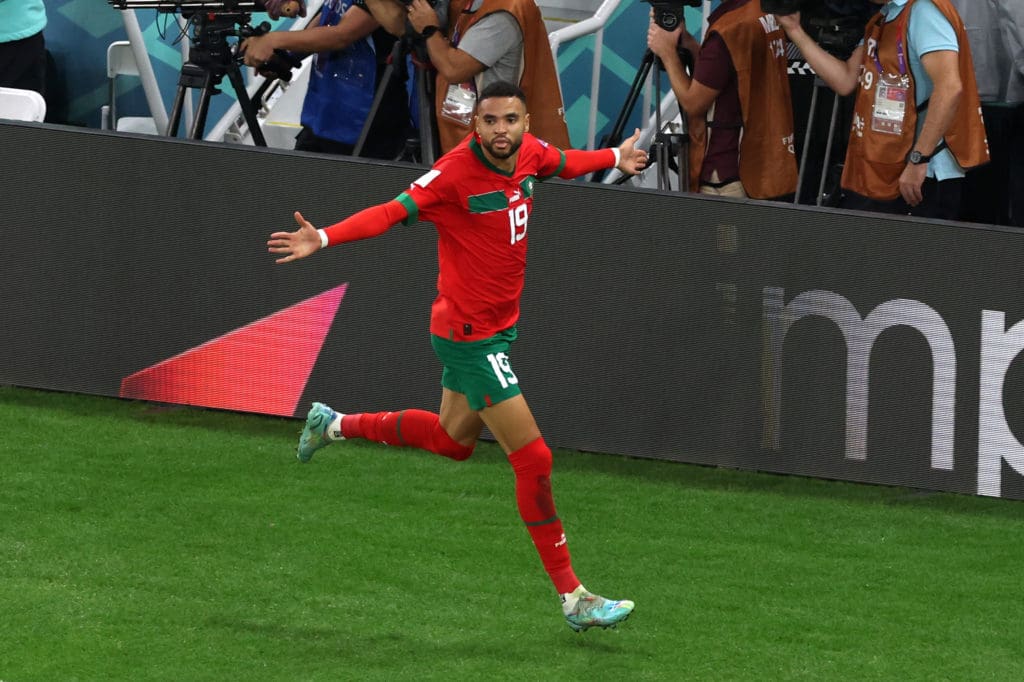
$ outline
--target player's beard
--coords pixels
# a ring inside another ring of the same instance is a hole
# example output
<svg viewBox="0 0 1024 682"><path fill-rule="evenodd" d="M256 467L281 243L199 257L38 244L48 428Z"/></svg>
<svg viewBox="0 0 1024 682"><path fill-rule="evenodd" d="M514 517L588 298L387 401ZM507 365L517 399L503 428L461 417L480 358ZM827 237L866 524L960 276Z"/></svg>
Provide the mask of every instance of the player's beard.
<svg viewBox="0 0 1024 682"><path fill-rule="evenodd" d="M512 140L512 138L506 137L510 144L506 150L497 150L493 144L493 140L483 143L490 155L497 159L506 159L511 157L518 151L522 144L523 138L521 137L517 140Z"/></svg>

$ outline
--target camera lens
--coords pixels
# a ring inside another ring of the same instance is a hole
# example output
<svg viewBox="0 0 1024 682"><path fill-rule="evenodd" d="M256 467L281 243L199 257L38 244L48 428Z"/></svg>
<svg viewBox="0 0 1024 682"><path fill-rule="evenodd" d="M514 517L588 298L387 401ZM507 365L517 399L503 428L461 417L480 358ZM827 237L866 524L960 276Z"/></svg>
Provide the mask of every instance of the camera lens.
<svg viewBox="0 0 1024 682"><path fill-rule="evenodd" d="M675 30L679 23L679 19L675 13L668 11L660 12L656 17L656 23L662 28L669 31Z"/></svg>

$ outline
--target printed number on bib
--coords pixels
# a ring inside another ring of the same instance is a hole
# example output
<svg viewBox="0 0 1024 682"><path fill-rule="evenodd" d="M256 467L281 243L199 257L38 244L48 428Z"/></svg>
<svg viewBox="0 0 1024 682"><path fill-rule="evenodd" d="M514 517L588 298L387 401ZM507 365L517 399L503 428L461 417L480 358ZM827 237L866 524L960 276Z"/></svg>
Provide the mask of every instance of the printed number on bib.
<svg viewBox="0 0 1024 682"><path fill-rule="evenodd" d="M508 210L508 215L510 226L511 239L510 243L514 245L526 236L528 217L529 217L527 205L524 203Z"/></svg>
<svg viewBox="0 0 1024 682"><path fill-rule="evenodd" d="M487 358L503 390L511 385L517 384L518 380L511 368L508 357L506 353L499 353L495 354L488 354Z"/></svg>

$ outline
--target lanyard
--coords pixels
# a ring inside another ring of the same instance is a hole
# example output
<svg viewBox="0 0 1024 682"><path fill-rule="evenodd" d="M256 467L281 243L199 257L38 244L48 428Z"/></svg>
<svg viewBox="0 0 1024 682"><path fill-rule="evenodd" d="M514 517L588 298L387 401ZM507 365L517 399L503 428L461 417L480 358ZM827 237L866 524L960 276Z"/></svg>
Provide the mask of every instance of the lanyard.
<svg viewBox="0 0 1024 682"><path fill-rule="evenodd" d="M911 0L904 7L897 21L896 29L898 33L896 46L899 72L901 76L906 75L907 69L905 47L904 48L910 11L913 1ZM886 24L886 22L882 22L879 28L878 39L878 43L872 55L878 71L879 75L884 75L884 70L878 55L879 48Z"/></svg>
<svg viewBox="0 0 1024 682"><path fill-rule="evenodd" d="M467 15L474 14L476 10L471 9L475 0L467 0L465 4L460 11L458 17L455 22L455 27L451 37L450 42L453 47L457 47L460 40L462 31L461 28L463 18Z"/></svg>

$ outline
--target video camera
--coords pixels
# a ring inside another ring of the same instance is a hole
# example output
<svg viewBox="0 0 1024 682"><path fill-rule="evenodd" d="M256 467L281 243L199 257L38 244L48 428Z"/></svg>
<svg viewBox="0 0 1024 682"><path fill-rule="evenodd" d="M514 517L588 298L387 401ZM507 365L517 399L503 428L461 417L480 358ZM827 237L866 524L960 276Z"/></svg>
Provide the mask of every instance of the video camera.
<svg viewBox="0 0 1024 682"><path fill-rule="evenodd" d="M262 0L124 0L108 0L109 4L119 10L132 9L154 9L162 12L190 14L196 11L217 12L241 12L264 11L265 7Z"/></svg>
<svg viewBox="0 0 1024 682"><path fill-rule="evenodd" d="M195 25L191 60L203 68L223 69L225 65L233 61L240 62L241 58L227 41L227 37L236 37L240 40L263 35L271 30L271 24L265 21L256 26L250 25L251 11L262 11L266 8L261 0L107 0L117 10L138 9L151 9L167 13L180 13ZM284 81L290 81L292 68L300 66L302 62L288 51L276 50L271 58L259 69L262 74L276 77Z"/></svg>
<svg viewBox="0 0 1024 682"><path fill-rule="evenodd" d="M669 31L673 31L679 26L684 23L684 11L686 6L695 7L700 7L702 4L702 0L641 0L651 4L653 13L654 22L663 29Z"/></svg>
<svg viewBox="0 0 1024 682"><path fill-rule="evenodd" d="M878 6L867 0L760 0L761 8L764 12L779 15L801 13L801 25L811 38L832 55L843 60L847 59L863 38L864 29L871 16L878 11Z"/></svg>

